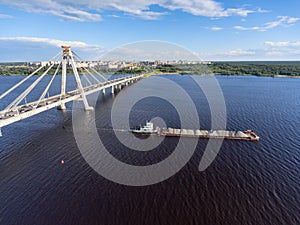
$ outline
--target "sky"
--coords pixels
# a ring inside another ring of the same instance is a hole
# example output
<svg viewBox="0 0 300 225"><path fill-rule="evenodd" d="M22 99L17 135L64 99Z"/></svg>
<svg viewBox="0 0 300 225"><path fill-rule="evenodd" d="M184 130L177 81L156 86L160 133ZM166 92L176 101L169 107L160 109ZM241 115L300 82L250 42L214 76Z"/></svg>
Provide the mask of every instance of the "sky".
<svg viewBox="0 0 300 225"><path fill-rule="evenodd" d="M43 61L48 60L58 52L61 45L71 45L73 50L77 52L84 60L98 60L102 55L111 50L130 43L148 40L155 40L174 44L184 47L198 56L205 61L216 61L223 60L227 61L260 60L300 60L300 0L279 1L275 0L241 0L237 1L221 0L133 0L129 1L119 0L30 0L25 1L17 0L0 0L0 62L33 61Z"/></svg>

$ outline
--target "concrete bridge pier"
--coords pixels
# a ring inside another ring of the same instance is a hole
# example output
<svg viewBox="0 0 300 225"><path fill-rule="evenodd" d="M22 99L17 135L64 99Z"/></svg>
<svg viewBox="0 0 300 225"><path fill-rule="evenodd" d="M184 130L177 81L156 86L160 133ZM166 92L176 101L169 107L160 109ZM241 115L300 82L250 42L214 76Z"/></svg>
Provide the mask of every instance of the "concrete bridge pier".
<svg viewBox="0 0 300 225"><path fill-rule="evenodd" d="M64 103L63 103L56 108L59 110L66 110L66 107Z"/></svg>
<svg viewBox="0 0 300 225"><path fill-rule="evenodd" d="M111 89L111 93L114 94L114 86L112 86Z"/></svg>

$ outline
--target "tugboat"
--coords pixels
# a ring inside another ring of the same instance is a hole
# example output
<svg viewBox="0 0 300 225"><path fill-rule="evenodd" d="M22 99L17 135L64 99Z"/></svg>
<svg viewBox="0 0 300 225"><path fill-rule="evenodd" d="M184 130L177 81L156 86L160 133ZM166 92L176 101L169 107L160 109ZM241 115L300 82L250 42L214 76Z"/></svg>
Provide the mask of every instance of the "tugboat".
<svg viewBox="0 0 300 225"><path fill-rule="evenodd" d="M138 128L140 129L132 129L130 130L132 133L146 135L157 134L157 130L154 130L153 125L153 123L151 122L146 121L146 125L143 125L145 126Z"/></svg>

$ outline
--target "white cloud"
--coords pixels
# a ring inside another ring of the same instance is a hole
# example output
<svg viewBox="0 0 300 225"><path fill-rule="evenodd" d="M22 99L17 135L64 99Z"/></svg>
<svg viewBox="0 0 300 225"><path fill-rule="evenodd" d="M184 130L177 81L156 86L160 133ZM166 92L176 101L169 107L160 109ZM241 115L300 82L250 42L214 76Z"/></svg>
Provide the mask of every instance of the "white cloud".
<svg viewBox="0 0 300 225"><path fill-rule="evenodd" d="M240 49L242 48L237 49L229 50L225 52L213 52L199 53L200 57L204 60L225 60L227 61L234 60L232 61L249 60L298 60L300 56L300 40L296 41L280 41L276 42L268 41L264 42L264 47L260 48L252 49Z"/></svg>
<svg viewBox="0 0 300 225"><path fill-rule="evenodd" d="M228 9L223 8L221 4L215 1L211 0L173 0L169 1L160 1L163 2L161 5L166 8L172 10L181 10L188 13L198 16L217 17L226 17L235 15L240 16L246 16L251 13L255 13L255 10L249 10L242 8L226 8Z"/></svg>
<svg viewBox="0 0 300 225"><path fill-rule="evenodd" d="M267 10L266 10L259 8L258 7L257 12L264 13L269 13L271 11Z"/></svg>
<svg viewBox="0 0 300 225"><path fill-rule="evenodd" d="M97 21L101 20L101 16L99 14L91 13L88 12L84 10L81 10L81 8L77 6L72 6L72 4L64 4L67 3L63 1L51 0L29 0L25 1L17 0L12 1L10 0L1 0L0 3L13 6L24 10L29 12L44 13L51 14L60 17L64 19L78 21L82 22L85 21Z"/></svg>
<svg viewBox="0 0 300 225"><path fill-rule="evenodd" d="M298 60L300 56L300 42L299 40L297 41L275 41L277 42L272 41L268 41L264 42L264 43L266 50L266 55L269 56L280 56L285 59L291 58L292 56L292 59L296 59Z"/></svg>
<svg viewBox="0 0 300 225"><path fill-rule="evenodd" d="M225 55L235 56L239 56L252 55L256 54L256 52L254 51L239 49L234 49L236 50L232 50L225 53Z"/></svg>
<svg viewBox="0 0 300 225"><path fill-rule="evenodd" d="M133 0L129 1L117 0L103 0L99 1L93 0L87 0L83 1L75 0L29 0L25 1L17 0L12 1L10 0L1 0L0 3L14 6L30 12L48 13L65 19L79 21L97 21L101 20L101 15L98 13L91 13L90 10L101 12L104 10L113 10L118 11L145 19L157 19L168 13L163 11L164 10L179 10L197 16L202 16L216 18L234 16L240 16L244 17L251 13L258 12L264 12L261 9L251 10L243 8L224 8L221 3L214 0ZM162 10L156 11L149 9L154 5L160 6Z"/></svg>
<svg viewBox="0 0 300 225"><path fill-rule="evenodd" d="M285 53L281 51L276 50L272 50L270 51L266 51L266 53L265 54L270 57L280 57L285 55Z"/></svg>
<svg viewBox="0 0 300 225"><path fill-rule="evenodd" d="M261 28L256 26L252 27L248 27L238 26L234 26L234 29L239 30L245 31L248 30L260 30Z"/></svg>
<svg viewBox="0 0 300 225"><path fill-rule="evenodd" d="M284 27L288 27L293 25L300 20L300 18L295 17L283 16L277 16L278 20L270 22L265 23L263 26L243 27L245 26L234 26L234 29L239 30L248 31L246 30L253 31L266 31L273 28L280 26Z"/></svg>
<svg viewBox="0 0 300 225"><path fill-rule="evenodd" d="M223 28L221 27L214 26L210 28L212 31L216 31L223 30Z"/></svg>
<svg viewBox="0 0 300 225"><path fill-rule="evenodd" d="M115 18L120 18L121 16L113 14L107 16Z"/></svg>
<svg viewBox="0 0 300 225"><path fill-rule="evenodd" d="M13 18L13 16L5 14L0 14L0 19L8 19Z"/></svg>
<svg viewBox="0 0 300 225"><path fill-rule="evenodd" d="M82 50L100 50L104 49L100 46L96 45L91 45L84 42L76 41L66 41L55 39L46 38L32 37L0 37L0 41L9 41L16 42L33 43L43 45L49 45L57 47L59 47L63 45L68 45L72 47L73 48L78 48Z"/></svg>
<svg viewBox="0 0 300 225"><path fill-rule="evenodd" d="M54 55L60 50L60 46L65 45L70 45L75 52L85 60L97 60L99 56L107 50L101 46L97 45L89 44L84 42L78 41L67 41L55 39L48 38L32 37L0 37L0 49L8 53L0 55L0 61L41 61L50 59Z"/></svg>
<svg viewBox="0 0 300 225"><path fill-rule="evenodd" d="M200 59L192 52L185 48L172 43L161 41L150 40L146 41L143 41L130 43L107 52L99 58L105 61L109 60L118 61L129 61L150 60L161 60L165 61L170 60L187 60L196 61Z"/></svg>
<svg viewBox="0 0 300 225"><path fill-rule="evenodd" d="M206 27L202 26L204 27L201 27L201 28L213 31L219 31L225 29L223 28L218 26Z"/></svg>
<svg viewBox="0 0 300 225"><path fill-rule="evenodd" d="M300 41L281 41L277 42L267 41L263 43L267 46L276 47L300 47Z"/></svg>
<svg viewBox="0 0 300 225"><path fill-rule="evenodd" d="M231 61L249 60L253 60L257 59L260 55L261 54L260 50L256 50L242 49L238 48L240 49L227 50L229 51L221 52L203 52L199 53L199 57L205 61L216 61L220 60L223 61L223 60L227 61Z"/></svg>

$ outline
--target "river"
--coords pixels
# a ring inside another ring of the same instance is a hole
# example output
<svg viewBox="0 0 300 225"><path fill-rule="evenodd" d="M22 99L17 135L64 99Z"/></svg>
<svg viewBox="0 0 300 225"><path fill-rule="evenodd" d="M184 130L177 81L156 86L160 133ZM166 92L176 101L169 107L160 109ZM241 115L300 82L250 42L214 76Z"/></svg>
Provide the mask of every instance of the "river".
<svg viewBox="0 0 300 225"><path fill-rule="evenodd" d="M194 153L188 163L178 172L167 180L149 186L127 186L110 181L97 173L86 163L79 150L73 133L72 116L72 105L68 104L68 110L64 112L53 109L33 117L2 128L3 136L0 140L0 224L98 224L121 225L161 224L165 225L212 224L300 224L300 79L245 76L216 76L224 95L227 112L227 129L232 130L252 129L261 137L259 142L225 140L216 158L205 171L199 172L198 167L208 140L199 140ZM131 89L139 90L142 81L155 88L154 78L150 77L125 88L114 97L107 93L105 97L100 97L94 111L99 134L106 146L110 146L114 155L121 160L133 164L149 164L167 157L179 140L175 138L166 139L154 152L131 152L120 147L113 132L109 130L112 126L111 121L111 111L115 98L124 94ZM131 125L136 126L156 116L162 116L168 126L178 127L178 115L172 112L172 107L162 99L151 97L136 104L131 113ZM197 109L201 110L200 123L203 128L210 129L210 111L206 101L189 75L161 75L180 85L193 100ZM19 81L21 77L0 77L0 93ZM4 107L15 96L1 101L0 107ZM186 98L178 99L179 103L185 104ZM57 92L60 85L56 84Z"/></svg>

